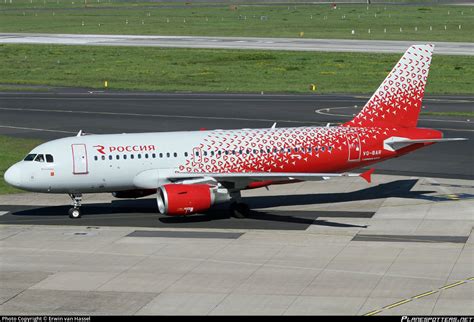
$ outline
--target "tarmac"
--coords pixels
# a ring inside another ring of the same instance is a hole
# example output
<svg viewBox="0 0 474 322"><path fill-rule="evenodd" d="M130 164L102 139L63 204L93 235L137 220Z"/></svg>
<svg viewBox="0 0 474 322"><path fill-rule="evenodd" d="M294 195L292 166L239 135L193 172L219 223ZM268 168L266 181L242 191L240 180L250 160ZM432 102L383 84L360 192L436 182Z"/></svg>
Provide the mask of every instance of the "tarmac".
<svg viewBox="0 0 474 322"><path fill-rule="evenodd" d="M244 197L254 210L248 219L230 218L222 207L203 214L182 218L164 217L157 214L153 199L130 201L113 201L110 195L86 195L82 219L74 220L66 217L68 198L60 195L23 194L0 196L0 304L0 315L98 314L148 315L153 314L246 315L251 314L282 315L470 315L474 313L474 247L473 227L474 185L472 180L420 178L399 176L375 175L371 185L359 178L339 179L316 183L309 182L245 191Z"/></svg>
<svg viewBox="0 0 474 322"><path fill-rule="evenodd" d="M73 45L114 46L164 47L185 48L241 49L276 50L307 51L340 52L394 53L402 53L416 42L412 41L361 40L345 39L319 39L297 38L269 38L247 37L215 37L193 36L167 36L119 35L73 34L27 33L0 33L0 44L40 44ZM452 55L474 55L474 44L467 42L431 42L436 46L435 54Z"/></svg>

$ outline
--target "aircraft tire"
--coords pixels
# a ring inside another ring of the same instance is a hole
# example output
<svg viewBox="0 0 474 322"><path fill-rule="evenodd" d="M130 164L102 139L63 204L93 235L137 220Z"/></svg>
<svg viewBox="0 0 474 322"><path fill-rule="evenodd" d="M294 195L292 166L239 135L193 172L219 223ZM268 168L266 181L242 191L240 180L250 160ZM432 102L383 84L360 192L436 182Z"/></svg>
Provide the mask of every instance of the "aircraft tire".
<svg viewBox="0 0 474 322"><path fill-rule="evenodd" d="M230 210L232 217L240 219L246 218L249 216L250 212L250 210L247 204L243 203L234 203L232 204L231 205Z"/></svg>
<svg viewBox="0 0 474 322"><path fill-rule="evenodd" d="M79 208L70 208L68 214L69 212L69 218L76 219L81 218L81 213Z"/></svg>

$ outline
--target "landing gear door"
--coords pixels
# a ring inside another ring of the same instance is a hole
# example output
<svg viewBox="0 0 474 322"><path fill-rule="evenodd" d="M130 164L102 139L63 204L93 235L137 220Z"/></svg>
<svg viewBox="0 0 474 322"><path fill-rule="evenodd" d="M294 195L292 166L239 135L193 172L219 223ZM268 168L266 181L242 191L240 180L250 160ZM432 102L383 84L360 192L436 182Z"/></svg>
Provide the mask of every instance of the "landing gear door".
<svg viewBox="0 0 474 322"><path fill-rule="evenodd" d="M86 145L84 144L74 144L70 147L72 147L73 175L87 174L88 172L88 167L87 154Z"/></svg>
<svg viewBox="0 0 474 322"><path fill-rule="evenodd" d="M351 162L360 161L361 155L361 148L358 133L347 133L346 137L347 139L349 154L348 161Z"/></svg>

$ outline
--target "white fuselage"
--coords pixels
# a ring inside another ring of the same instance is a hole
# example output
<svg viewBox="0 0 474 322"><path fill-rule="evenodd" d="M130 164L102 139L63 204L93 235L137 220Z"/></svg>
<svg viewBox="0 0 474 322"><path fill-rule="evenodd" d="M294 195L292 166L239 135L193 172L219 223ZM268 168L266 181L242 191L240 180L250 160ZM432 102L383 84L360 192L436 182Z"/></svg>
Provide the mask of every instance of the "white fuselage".
<svg viewBox="0 0 474 322"><path fill-rule="evenodd" d="M342 171L346 168L353 168L361 159L360 138L369 137L380 129L363 129L359 131L342 127L306 127L300 128L254 129L151 133L97 135L78 136L54 140L40 145L31 151L29 161L23 160L11 167L5 175L6 180L12 185L25 190L41 192L60 193L78 193L123 191L141 188L156 188L160 186L157 181L177 172L188 173L225 173L268 172L321 172ZM43 162L37 159L39 155L44 155ZM353 146L352 151L348 153L348 146ZM54 160L48 163L47 155Z"/></svg>

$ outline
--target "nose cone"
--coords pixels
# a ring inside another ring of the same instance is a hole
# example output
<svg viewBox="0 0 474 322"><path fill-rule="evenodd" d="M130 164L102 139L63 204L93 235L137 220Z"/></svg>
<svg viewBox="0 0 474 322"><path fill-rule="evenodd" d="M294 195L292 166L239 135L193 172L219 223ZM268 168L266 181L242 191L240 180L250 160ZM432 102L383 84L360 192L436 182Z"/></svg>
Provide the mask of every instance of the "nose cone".
<svg viewBox="0 0 474 322"><path fill-rule="evenodd" d="M18 165L13 165L5 172L4 177L5 181L12 186L19 188L21 187L21 171Z"/></svg>

